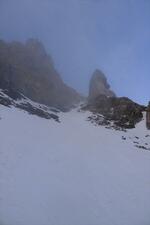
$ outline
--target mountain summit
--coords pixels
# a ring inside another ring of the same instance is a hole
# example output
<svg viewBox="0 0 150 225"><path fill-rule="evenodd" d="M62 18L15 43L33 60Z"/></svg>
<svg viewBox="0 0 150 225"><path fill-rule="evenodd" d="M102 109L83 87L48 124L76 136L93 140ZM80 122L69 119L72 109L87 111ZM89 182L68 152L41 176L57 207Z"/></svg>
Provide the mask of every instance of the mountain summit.
<svg viewBox="0 0 150 225"><path fill-rule="evenodd" d="M113 128L115 125L115 129L119 127L124 128L134 128L136 124L137 123L141 121L143 117L143 113L146 109L147 108L143 106L136 103L130 99L126 97L117 97L113 91L111 90L106 77L103 72L99 71L101 70L96 70L93 74L90 82L89 89L89 96L87 105L84 107L82 107L86 110L91 110L89 111L94 112L94 116L89 119L93 121L100 125L111 125L113 122ZM100 116L103 115L103 118Z"/></svg>
<svg viewBox="0 0 150 225"><path fill-rule="evenodd" d="M93 74L90 82L89 91L89 99L92 100L99 96L100 95L104 95L108 97L115 97L115 93L114 92L110 90L110 85L108 84L107 79L104 73L101 71L97 69Z"/></svg>
<svg viewBox="0 0 150 225"><path fill-rule="evenodd" d="M32 100L45 105L50 106L56 107L64 110L68 109L80 101L80 95L73 89L67 86L62 80L59 74L56 70L53 63L51 57L47 54L45 49L41 42L37 40L33 39L29 39L25 44L18 42L7 43L3 41L0 41L0 88L7 91L11 96L18 92L24 95Z"/></svg>

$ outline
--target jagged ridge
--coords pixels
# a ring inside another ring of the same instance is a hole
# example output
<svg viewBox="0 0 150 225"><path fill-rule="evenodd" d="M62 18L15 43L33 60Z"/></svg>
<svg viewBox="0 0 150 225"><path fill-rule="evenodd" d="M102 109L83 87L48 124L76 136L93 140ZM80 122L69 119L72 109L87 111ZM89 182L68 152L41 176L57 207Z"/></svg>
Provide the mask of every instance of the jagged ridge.
<svg viewBox="0 0 150 225"><path fill-rule="evenodd" d="M0 90L0 105L5 105L3 106L9 107L13 106L22 110L24 110L28 112L30 114L34 115L47 119L53 119L58 122L60 122L59 120L59 116L57 115L59 112L57 109L51 108L41 104L36 103L32 101L26 97L19 93L15 92L13 93L15 97L13 98L7 95L7 91Z"/></svg>
<svg viewBox="0 0 150 225"><path fill-rule="evenodd" d="M16 91L21 93L32 100L49 106L53 106L63 110L67 110L75 104L80 101L81 97L75 90L69 87L65 84L63 82L55 68L53 62L51 58L46 52L44 46L40 42L36 40L30 39L24 44L19 42L5 43L4 41L0 41L0 88L4 90L4 89L9 90L9 94L12 91Z"/></svg>

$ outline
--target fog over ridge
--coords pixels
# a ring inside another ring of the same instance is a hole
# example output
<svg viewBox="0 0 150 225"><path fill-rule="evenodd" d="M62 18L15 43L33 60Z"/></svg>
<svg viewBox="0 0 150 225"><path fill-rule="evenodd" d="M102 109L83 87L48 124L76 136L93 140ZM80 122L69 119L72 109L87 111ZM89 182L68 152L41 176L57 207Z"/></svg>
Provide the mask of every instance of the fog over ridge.
<svg viewBox="0 0 150 225"><path fill-rule="evenodd" d="M113 90L119 95L124 95L144 104L150 99L149 90L149 84L150 80L149 76L150 70L149 66L150 50L149 40L150 34L149 22L150 18L149 12L150 8L150 2L146 0L142 1L129 0L125 1L115 0L42 0L0 0L0 39L9 40L15 40L24 41L30 37L37 38L43 42L47 50L54 60L56 67L61 74L66 83L72 86L82 93L87 94L89 80L93 71L98 68L105 72L111 84Z"/></svg>

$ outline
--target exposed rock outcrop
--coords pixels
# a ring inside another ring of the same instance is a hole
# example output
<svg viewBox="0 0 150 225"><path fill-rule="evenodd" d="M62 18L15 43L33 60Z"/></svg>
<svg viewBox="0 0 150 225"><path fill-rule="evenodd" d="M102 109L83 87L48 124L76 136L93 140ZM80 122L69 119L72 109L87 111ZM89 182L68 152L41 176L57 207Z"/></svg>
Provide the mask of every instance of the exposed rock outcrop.
<svg viewBox="0 0 150 225"><path fill-rule="evenodd" d="M39 104L32 101L21 94L19 93L12 93L15 94L16 98L12 98L6 94L8 93L1 90L0 91L0 105L2 105L8 107L12 107L12 106L25 111L29 113L30 114L47 119L52 119L58 122L61 122L59 121L59 117L58 115L59 111L53 108L47 107L44 105Z"/></svg>
<svg viewBox="0 0 150 225"><path fill-rule="evenodd" d="M81 97L75 90L69 87L63 82L58 73L55 69L53 62L50 56L46 52L43 46L40 42L36 40L30 39L24 44L19 42L5 43L4 41L0 41L0 88L8 91L8 93L11 97L15 97L14 93L18 92L21 93L32 100L46 105L56 107L62 110L66 110L68 109L80 101Z"/></svg>
<svg viewBox="0 0 150 225"><path fill-rule="evenodd" d="M150 102L149 102L146 112L146 123L147 129L149 129L150 131Z"/></svg>
<svg viewBox="0 0 150 225"><path fill-rule="evenodd" d="M110 90L110 85L108 84L107 79L103 72L99 71L101 70L96 70L93 74L90 82L89 91L89 100L91 101L93 100L100 95L103 95L109 97L114 97L115 95L115 93L114 92Z"/></svg>
<svg viewBox="0 0 150 225"><path fill-rule="evenodd" d="M140 105L134 102L128 98L124 97L116 98L118 97L108 97L104 95L100 95L93 101L88 103L88 105L83 109L87 109L89 110L95 114L99 115L103 115L103 119L104 125L108 125L110 122L114 122L113 124L116 126L124 128L134 128L136 124L136 123L140 122L143 117L143 111L147 110L146 109L146 107ZM99 122L98 116L97 118L96 116L97 122Z"/></svg>
<svg viewBox="0 0 150 225"><path fill-rule="evenodd" d="M116 97L116 95L110 89L110 87L105 76L101 71L97 70L96 70L91 79L90 84L89 97L87 105L82 109L87 110L91 110L89 111L93 112L93 116L90 116L89 119L90 121L95 123L99 125L104 125L110 127L115 127L115 129L119 129L134 128L137 122L138 123L143 117L143 113L146 109L146 107L140 105L125 97Z"/></svg>

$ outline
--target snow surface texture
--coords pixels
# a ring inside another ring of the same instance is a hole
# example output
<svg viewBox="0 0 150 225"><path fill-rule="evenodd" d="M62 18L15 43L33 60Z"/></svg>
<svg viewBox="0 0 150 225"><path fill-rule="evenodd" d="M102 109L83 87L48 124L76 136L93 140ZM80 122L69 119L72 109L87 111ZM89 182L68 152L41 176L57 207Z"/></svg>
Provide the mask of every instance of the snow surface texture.
<svg viewBox="0 0 150 225"><path fill-rule="evenodd" d="M29 114L36 115L43 118L48 119L53 119L58 122L60 122L57 113L60 111L55 108L46 106L42 104L37 103L31 100L18 92L13 92L13 94L17 95L16 100L15 99L8 96L4 91L0 89L0 105L7 106L9 106L7 107L13 106L20 109L25 111L29 113ZM19 100L18 98L19 96Z"/></svg>
<svg viewBox="0 0 150 225"><path fill-rule="evenodd" d="M0 209L0 225L150 225L150 152L143 149L135 148L133 141L139 137L138 141L150 145L150 132L146 130L144 119L136 128L125 132L110 130L102 126L95 126L86 120L90 113L86 112L79 112L76 110L66 113L59 113L61 124L51 120L43 119L20 110L13 107L11 109L0 105Z"/></svg>

